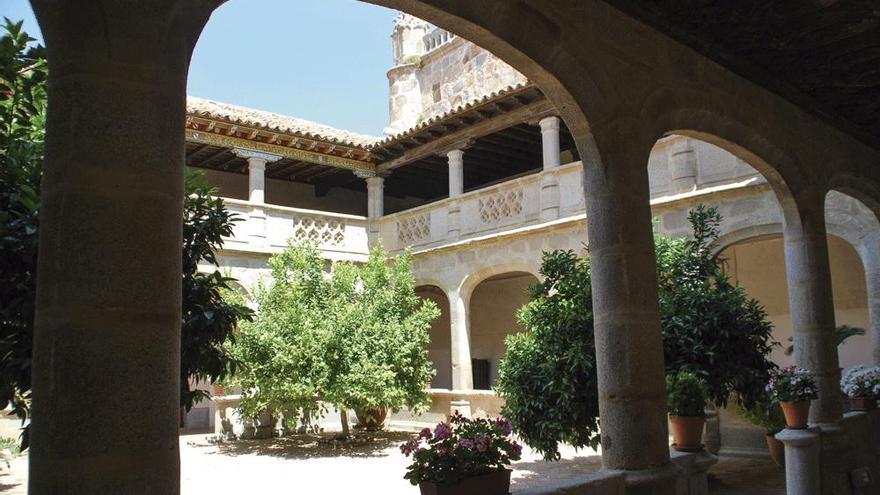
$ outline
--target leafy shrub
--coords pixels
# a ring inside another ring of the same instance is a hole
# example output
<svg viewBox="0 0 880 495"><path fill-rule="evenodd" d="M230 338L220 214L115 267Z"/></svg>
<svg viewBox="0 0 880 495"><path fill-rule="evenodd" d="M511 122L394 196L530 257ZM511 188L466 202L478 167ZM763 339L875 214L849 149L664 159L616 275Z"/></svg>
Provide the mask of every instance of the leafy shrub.
<svg viewBox="0 0 880 495"><path fill-rule="evenodd" d="M704 416L707 397L707 393L706 388L703 382L696 374L686 371L666 375L667 410L669 414L673 416L682 416L687 417Z"/></svg>
<svg viewBox="0 0 880 495"><path fill-rule="evenodd" d="M404 477L414 485L426 481L440 484L453 483L465 477L483 474L496 470L503 469L513 461L520 459L522 447L510 439L512 425L503 418L491 419L468 419L457 413L450 419L450 423L439 423L433 431L428 428L422 429L417 438L402 444L399 449L405 456L412 456L413 460Z"/></svg>
<svg viewBox="0 0 880 495"><path fill-rule="evenodd" d="M243 364L232 382L243 387L241 409L246 415L255 416L267 408L284 412L286 417L318 416L326 412L323 403L333 404L342 411L352 408L368 411L386 407L396 411L404 406L419 412L429 403L428 385L434 373L427 351L430 324L440 313L434 303L421 300L415 292L410 253L406 253L388 262L386 253L380 246L372 249L367 264L335 263L329 273L325 273L325 263L314 246L291 245L285 251L270 258L271 285L257 289L259 311L255 321L243 324L233 354Z"/></svg>
<svg viewBox="0 0 880 495"><path fill-rule="evenodd" d="M506 339L507 352L501 362L496 390L506 401L501 414L509 418L521 439L547 459L559 459L558 443L563 442L574 446L595 448L599 445L598 396L593 329L592 299L589 260L580 258L572 251L554 251L543 254L541 270L543 281L529 288L531 301L518 312L518 319L529 331L510 335Z"/></svg>
<svg viewBox="0 0 880 495"><path fill-rule="evenodd" d="M721 218L716 209L699 205L689 213L688 218L693 230L693 237L689 239L671 239L657 235L656 246L662 331L664 338L664 355L667 374L685 370L695 373L706 384L710 401L719 406L725 406L732 392L747 406L764 396L764 388L775 365L767 358L776 344L772 337L772 327L763 308L757 300L748 297L745 290L732 284L723 269L723 260L712 254L711 244L717 239Z"/></svg>

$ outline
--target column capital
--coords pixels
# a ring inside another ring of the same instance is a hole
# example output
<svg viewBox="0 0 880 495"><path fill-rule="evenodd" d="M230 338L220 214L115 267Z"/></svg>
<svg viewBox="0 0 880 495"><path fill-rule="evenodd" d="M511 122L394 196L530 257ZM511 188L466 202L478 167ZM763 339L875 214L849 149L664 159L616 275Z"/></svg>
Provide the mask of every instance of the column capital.
<svg viewBox="0 0 880 495"><path fill-rule="evenodd" d="M537 122L540 127L542 132L557 131L560 129L560 118L554 115L552 116L544 117Z"/></svg>
<svg viewBox="0 0 880 495"><path fill-rule="evenodd" d="M284 158L280 155L269 153L243 148L233 148L232 151L237 157L248 159L249 165L255 162L261 162L264 164L277 161Z"/></svg>

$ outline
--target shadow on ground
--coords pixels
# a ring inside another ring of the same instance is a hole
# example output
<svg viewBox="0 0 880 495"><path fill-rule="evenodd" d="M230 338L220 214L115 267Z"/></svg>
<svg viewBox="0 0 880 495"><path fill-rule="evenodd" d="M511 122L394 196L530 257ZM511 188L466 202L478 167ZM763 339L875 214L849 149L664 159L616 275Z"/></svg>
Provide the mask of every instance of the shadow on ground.
<svg viewBox="0 0 880 495"><path fill-rule="evenodd" d="M196 448L216 448L216 451L205 453L231 456L248 455L256 455L269 456L287 459L302 459L352 457L356 458L385 457L389 455L389 450L414 437L414 434L405 432L377 432L369 436L370 440L362 444L340 442L334 441L334 433L293 435L288 437L259 440L241 440L212 445L204 441L188 442L189 446Z"/></svg>
<svg viewBox="0 0 880 495"><path fill-rule="evenodd" d="M562 483L578 477L591 474L601 470L602 466L601 455L591 454L558 461L546 461L540 460L517 462L512 465L513 470L512 491L517 492L530 490L534 488Z"/></svg>
<svg viewBox="0 0 880 495"><path fill-rule="evenodd" d="M709 487L711 495L785 495L785 476L784 469L776 465L771 460L742 458L728 458L722 457L717 464L709 468Z"/></svg>

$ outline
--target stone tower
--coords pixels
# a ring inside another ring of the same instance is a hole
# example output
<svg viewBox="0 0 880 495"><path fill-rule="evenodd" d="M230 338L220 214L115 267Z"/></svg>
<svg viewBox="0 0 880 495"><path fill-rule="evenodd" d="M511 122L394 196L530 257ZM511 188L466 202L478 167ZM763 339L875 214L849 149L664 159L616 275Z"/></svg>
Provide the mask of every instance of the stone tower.
<svg viewBox="0 0 880 495"><path fill-rule="evenodd" d="M417 122L422 109L421 98L421 91L418 79L418 70L420 66L420 58L426 51L424 40L425 35L430 31L430 25L425 21L404 13L400 13L394 22L394 27L391 35L394 66L388 71L390 123L385 130L385 134L395 134L411 127Z"/></svg>

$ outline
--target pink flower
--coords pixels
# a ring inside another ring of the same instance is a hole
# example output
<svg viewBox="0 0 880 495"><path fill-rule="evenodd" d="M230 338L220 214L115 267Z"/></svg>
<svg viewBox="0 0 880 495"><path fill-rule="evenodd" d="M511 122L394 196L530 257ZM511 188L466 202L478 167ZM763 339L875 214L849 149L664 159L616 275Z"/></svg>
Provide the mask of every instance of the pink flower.
<svg viewBox="0 0 880 495"><path fill-rule="evenodd" d="M474 447L474 442L471 440L466 438L462 438L464 439L459 440L458 445L459 448L469 449L473 449Z"/></svg>
<svg viewBox="0 0 880 495"><path fill-rule="evenodd" d="M481 452L485 452L489 446L490 440L489 436L483 433L478 433L474 439L476 446L477 451Z"/></svg>
<svg viewBox="0 0 880 495"><path fill-rule="evenodd" d="M432 440L433 436L431 429L426 427L421 430L419 434L419 438L423 438L427 440Z"/></svg>
<svg viewBox="0 0 880 495"><path fill-rule="evenodd" d="M498 428L502 430L502 432L505 436L511 434L512 428L509 420L499 417L494 421L494 425Z"/></svg>
<svg viewBox="0 0 880 495"><path fill-rule="evenodd" d="M440 440L444 440L450 438L452 435L452 431L450 427L445 423L438 423L438 425L436 426L433 434L435 439Z"/></svg>
<svg viewBox="0 0 880 495"><path fill-rule="evenodd" d="M514 441L511 445L511 449L515 455L519 456L522 452L522 446L518 444L518 443Z"/></svg>

